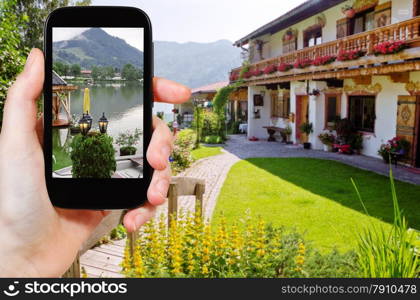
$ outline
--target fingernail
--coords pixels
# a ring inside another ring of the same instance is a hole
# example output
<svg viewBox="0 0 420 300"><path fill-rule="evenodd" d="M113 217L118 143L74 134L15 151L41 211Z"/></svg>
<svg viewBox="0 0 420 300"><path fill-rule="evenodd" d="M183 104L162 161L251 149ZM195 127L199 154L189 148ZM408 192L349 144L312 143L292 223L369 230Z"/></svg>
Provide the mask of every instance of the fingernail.
<svg viewBox="0 0 420 300"><path fill-rule="evenodd" d="M157 190L162 197L164 198L168 197L167 196L169 185L169 181L165 179L161 179L157 182L156 186Z"/></svg>
<svg viewBox="0 0 420 300"><path fill-rule="evenodd" d="M26 71L30 70L31 66L32 66L35 59L34 50L35 49L32 49L29 54L26 61L24 69L24 71Z"/></svg>

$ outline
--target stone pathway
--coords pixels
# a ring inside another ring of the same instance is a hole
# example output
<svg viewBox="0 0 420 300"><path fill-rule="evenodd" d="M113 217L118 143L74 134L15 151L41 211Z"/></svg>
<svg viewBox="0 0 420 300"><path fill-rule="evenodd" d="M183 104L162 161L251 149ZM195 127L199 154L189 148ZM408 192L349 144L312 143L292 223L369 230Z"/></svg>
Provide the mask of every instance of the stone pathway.
<svg viewBox="0 0 420 300"><path fill-rule="evenodd" d="M220 190L230 169L236 162L240 161L240 158L224 150L222 154L202 159L196 162L188 169L178 175L180 177L191 177L205 180L205 193L203 199L203 210L205 219L209 220L213 213ZM178 198L178 208L186 212L194 212L195 202L195 196L184 196ZM167 210L167 204L160 206L158 212L158 216L162 213L166 214Z"/></svg>

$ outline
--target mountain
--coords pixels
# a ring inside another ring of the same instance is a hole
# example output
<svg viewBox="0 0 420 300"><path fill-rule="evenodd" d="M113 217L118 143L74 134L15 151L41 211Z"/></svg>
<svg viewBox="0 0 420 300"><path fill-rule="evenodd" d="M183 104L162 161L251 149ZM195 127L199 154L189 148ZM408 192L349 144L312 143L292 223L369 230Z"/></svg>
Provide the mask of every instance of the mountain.
<svg viewBox="0 0 420 300"><path fill-rule="evenodd" d="M217 82L228 80L228 72L233 68L240 66L242 61L240 55L241 50L233 46L231 42L226 40L220 40L212 43L197 43L193 42L183 43L159 41L154 41L155 57L155 75L173 80L183 84L191 88L195 88Z"/></svg>
<svg viewBox="0 0 420 300"><path fill-rule="evenodd" d="M121 39L110 35L101 29L99 28L92 28L69 40L56 42L53 45L53 57L54 61L59 61L70 64L78 64L85 69L90 69L94 66L110 66L121 69L126 64L131 64L138 68L143 68L143 52L131 46Z"/></svg>
<svg viewBox="0 0 420 300"><path fill-rule="evenodd" d="M221 40L211 43L199 43L193 42L183 43L160 41L154 41L155 59L155 75L173 80L192 88L228 80L228 73L232 68L241 66L240 49L232 46L232 42L225 40ZM137 49L131 46L121 39L108 34L100 28L91 28L70 40L57 42L53 44L54 51L53 55L54 61L60 61L70 64L76 63L81 65L83 69L90 69L94 66L112 66L121 69L123 65L130 63L138 68L143 66L143 53Z"/></svg>

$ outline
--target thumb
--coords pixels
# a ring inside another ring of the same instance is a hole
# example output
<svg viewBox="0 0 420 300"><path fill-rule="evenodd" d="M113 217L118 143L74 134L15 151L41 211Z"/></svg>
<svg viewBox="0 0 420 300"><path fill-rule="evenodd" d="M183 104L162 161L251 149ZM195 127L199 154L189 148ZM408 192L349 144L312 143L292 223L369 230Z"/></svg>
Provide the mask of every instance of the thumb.
<svg viewBox="0 0 420 300"><path fill-rule="evenodd" d="M37 116L37 111L36 100L40 95L42 91L44 79L44 60L43 53L38 49L32 49L28 57L23 71L9 90L6 102L5 103L2 133L6 141L8 140L7 136L12 136L19 139L25 139L34 135L36 136Z"/></svg>

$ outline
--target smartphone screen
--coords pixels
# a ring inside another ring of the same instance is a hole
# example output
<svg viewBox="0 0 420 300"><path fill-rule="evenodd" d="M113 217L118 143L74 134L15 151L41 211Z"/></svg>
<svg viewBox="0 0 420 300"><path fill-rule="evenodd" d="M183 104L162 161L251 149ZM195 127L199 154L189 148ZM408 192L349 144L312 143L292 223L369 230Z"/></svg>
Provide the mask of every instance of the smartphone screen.
<svg viewBox="0 0 420 300"><path fill-rule="evenodd" d="M144 80L143 76L144 64L144 29L123 27L52 27L52 102L51 151L52 177L71 180L72 178L113 179L143 179L144 145Z"/></svg>

